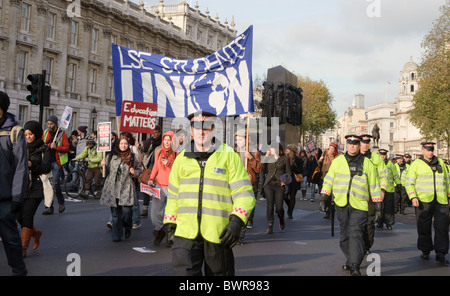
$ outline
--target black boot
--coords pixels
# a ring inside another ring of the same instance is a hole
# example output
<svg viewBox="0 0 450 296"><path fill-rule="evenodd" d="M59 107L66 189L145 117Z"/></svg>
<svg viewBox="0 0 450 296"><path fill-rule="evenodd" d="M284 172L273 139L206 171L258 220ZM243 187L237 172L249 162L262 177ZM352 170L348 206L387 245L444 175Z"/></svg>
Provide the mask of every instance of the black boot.
<svg viewBox="0 0 450 296"><path fill-rule="evenodd" d="M46 207L46 209L41 213L44 215L49 215L53 214L53 206L49 206L51 207Z"/></svg>

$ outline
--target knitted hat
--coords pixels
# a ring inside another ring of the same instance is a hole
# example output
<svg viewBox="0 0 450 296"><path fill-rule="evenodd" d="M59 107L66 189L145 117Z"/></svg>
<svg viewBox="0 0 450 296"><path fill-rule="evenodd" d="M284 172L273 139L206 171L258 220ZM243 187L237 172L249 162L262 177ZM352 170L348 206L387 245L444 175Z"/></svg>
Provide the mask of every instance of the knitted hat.
<svg viewBox="0 0 450 296"><path fill-rule="evenodd" d="M0 92L0 109L2 109L4 114L5 113L6 113L8 109L10 104L10 100L8 95L5 93L1 91Z"/></svg>
<svg viewBox="0 0 450 296"><path fill-rule="evenodd" d="M35 138L38 139L42 137L43 132L42 127L40 123L36 121L28 121L24 126L24 130L28 130L35 135Z"/></svg>
<svg viewBox="0 0 450 296"><path fill-rule="evenodd" d="M57 125L58 125L58 117L56 115L52 115L46 120L52 122Z"/></svg>
<svg viewBox="0 0 450 296"><path fill-rule="evenodd" d="M80 126L78 127L78 131L79 131L85 134L87 131L87 126Z"/></svg>

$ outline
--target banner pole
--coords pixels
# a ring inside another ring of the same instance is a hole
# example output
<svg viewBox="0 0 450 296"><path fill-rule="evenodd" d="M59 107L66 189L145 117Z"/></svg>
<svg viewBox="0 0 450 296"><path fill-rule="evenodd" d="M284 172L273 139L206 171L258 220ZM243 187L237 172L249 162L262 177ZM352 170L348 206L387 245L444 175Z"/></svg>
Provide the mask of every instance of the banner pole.
<svg viewBox="0 0 450 296"><path fill-rule="evenodd" d="M249 122L250 114L248 111L247 115L247 119L246 136L245 152L249 152ZM248 160L245 156L245 168L247 169Z"/></svg>

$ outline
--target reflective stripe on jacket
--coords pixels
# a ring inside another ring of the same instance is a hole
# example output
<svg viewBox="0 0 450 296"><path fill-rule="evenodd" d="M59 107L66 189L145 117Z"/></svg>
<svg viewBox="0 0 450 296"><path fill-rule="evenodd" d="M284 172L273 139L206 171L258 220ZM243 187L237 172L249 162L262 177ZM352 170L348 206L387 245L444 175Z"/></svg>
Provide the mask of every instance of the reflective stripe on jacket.
<svg viewBox="0 0 450 296"><path fill-rule="evenodd" d="M442 174L437 171L433 172L432 168L425 162L421 159L416 159L409 168L405 180L405 185L406 191L410 199L417 198L421 201L429 203L433 200L436 192L437 201L441 204L448 204L448 198L450 198L450 187L449 174L442 159L438 158L438 161L442 168Z"/></svg>
<svg viewBox="0 0 450 296"><path fill-rule="evenodd" d="M386 192L392 193L395 192L395 185L397 184L401 184L399 174L395 166L392 162L388 160L386 165L387 171L388 182Z"/></svg>
<svg viewBox="0 0 450 296"><path fill-rule="evenodd" d="M347 161L344 155L341 155L334 159L327 174L324 179L323 187L321 192L328 195L333 194L335 204L340 207L346 206L349 202L352 207L359 210L368 211L368 203L370 196L373 202L381 202L381 189L379 183L377 168L375 166L369 159L364 157L364 159L361 176L356 175L351 179L350 169Z"/></svg>
<svg viewBox="0 0 450 296"><path fill-rule="evenodd" d="M375 153L371 153L371 157L370 159L376 167L378 172L378 175L380 186L382 189L386 190L388 186L388 174L386 166L383 159L379 154Z"/></svg>
<svg viewBox="0 0 450 296"><path fill-rule="evenodd" d="M248 218L255 205L254 193L246 170L238 154L229 146L222 144L208 159L202 168L196 159L185 156L183 150L175 160L169 177L168 196L164 217L164 223L173 223L177 225L175 235L189 239L194 239L200 233L204 239L214 243L220 243L219 237L225 227L229 222L229 216L233 214L239 217L245 225Z"/></svg>

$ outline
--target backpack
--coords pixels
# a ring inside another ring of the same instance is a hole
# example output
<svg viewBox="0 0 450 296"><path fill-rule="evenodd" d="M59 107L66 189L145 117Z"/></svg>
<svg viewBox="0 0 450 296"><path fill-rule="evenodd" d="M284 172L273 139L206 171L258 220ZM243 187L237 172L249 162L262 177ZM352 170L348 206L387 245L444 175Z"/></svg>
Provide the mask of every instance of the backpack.
<svg viewBox="0 0 450 296"><path fill-rule="evenodd" d="M11 127L11 130L7 131L0 131L0 136L10 136L10 139L12 144L13 150L15 146L16 145L19 132L24 129L20 126L18 125Z"/></svg>

